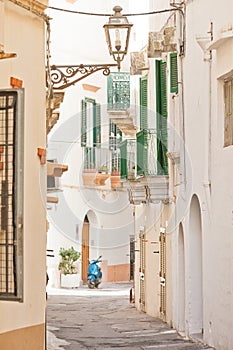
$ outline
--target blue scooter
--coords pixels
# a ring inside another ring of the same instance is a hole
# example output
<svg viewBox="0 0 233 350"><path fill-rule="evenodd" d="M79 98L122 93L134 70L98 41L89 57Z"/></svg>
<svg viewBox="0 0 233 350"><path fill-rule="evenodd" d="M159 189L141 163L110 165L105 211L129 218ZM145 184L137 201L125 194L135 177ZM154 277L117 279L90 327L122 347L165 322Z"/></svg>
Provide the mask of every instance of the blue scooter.
<svg viewBox="0 0 233 350"><path fill-rule="evenodd" d="M102 276L101 268L98 265L99 261L100 262L102 261L100 260L102 256L100 256L96 259L91 261L89 261L88 272L88 277L87 275L88 283L88 287L92 289L97 288L101 282Z"/></svg>

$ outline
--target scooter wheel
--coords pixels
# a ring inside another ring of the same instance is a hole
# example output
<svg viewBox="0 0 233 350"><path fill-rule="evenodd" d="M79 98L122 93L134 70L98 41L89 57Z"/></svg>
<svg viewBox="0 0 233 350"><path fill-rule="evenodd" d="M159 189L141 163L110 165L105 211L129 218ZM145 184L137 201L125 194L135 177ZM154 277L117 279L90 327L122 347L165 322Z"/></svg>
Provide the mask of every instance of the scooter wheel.
<svg viewBox="0 0 233 350"><path fill-rule="evenodd" d="M90 289L94 289L95 288L95 284L90 280L88 280L88 286Z"/></svg>

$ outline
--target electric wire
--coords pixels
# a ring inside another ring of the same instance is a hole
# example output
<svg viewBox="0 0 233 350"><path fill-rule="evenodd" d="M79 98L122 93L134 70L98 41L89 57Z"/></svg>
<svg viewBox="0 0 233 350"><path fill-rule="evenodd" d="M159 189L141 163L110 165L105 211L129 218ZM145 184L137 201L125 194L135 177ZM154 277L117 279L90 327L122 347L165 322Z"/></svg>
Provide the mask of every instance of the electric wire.
<svg viewBox="0 0 233 350"><path fill-rule="evenodd" d="M110 17L114 15L111 14L101 13L95 13L87 12L72 10L64 9L51 6L49 6L48 9L59 11L76 14L92 16ZM181 8L177 7L174 6L174 8L168 9L164 9L155 11L139 13L133 13L125 14L123 15L128 17L132 16L138 16L151 15L165 13L165 12L180 11L183 15L183 12Z"/></svg>

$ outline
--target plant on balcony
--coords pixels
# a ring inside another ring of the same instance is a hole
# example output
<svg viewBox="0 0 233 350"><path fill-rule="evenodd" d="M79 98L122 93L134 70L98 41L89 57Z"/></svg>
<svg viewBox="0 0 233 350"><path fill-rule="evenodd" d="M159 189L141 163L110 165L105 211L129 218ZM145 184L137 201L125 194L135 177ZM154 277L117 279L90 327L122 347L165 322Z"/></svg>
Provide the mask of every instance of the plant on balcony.
<svg viewBox="0 0 233 350"><path fill-rule="evenodd" d="M108 174L108 167L105 165L100 167L98 172L104 174Z"/></svg>

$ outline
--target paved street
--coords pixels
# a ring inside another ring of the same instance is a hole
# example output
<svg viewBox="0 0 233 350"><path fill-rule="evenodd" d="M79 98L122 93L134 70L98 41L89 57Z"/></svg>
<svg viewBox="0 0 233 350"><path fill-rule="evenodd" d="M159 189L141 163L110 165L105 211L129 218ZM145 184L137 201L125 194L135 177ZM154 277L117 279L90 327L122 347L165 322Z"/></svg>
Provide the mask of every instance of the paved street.
<svg viewBox="0 0 233 350"><path fill-rule="evenodd" d="M90 290L85 286L76 290L58 289L48 289L48 296L47 323L47 350L80 350L85 349L100 350L105 349L144 350L148 349L187 350L210 349L210 347L183 339L172 329L171 329L164 323L157 319L140 312L129 302L129 290L131 285L127 283L123 283L113 284L103 283L98 290Z"/></svg>

